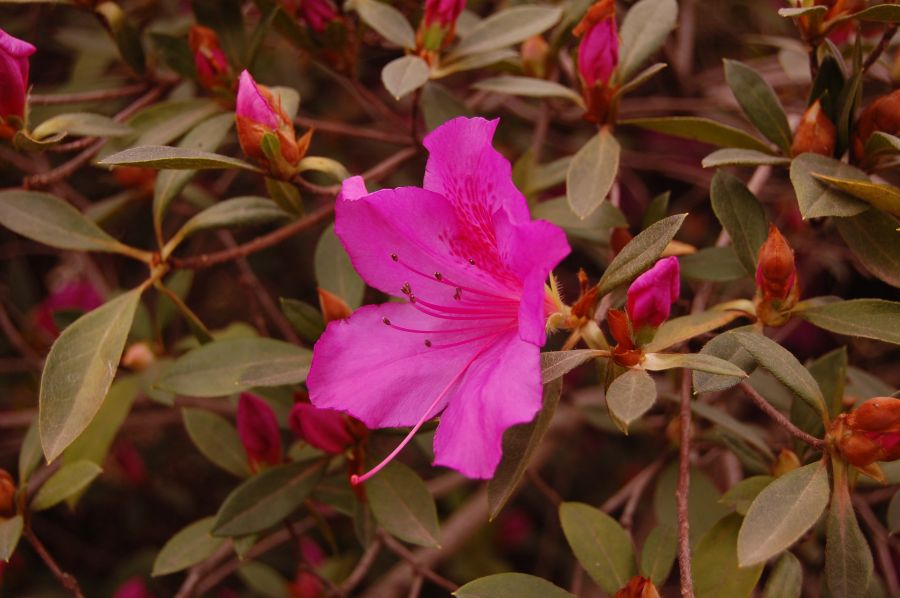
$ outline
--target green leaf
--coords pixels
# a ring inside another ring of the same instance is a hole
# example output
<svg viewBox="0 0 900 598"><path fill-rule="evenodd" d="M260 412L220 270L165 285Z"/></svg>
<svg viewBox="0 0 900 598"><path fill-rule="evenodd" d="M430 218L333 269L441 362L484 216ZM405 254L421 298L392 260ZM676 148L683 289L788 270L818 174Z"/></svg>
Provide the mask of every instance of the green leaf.
<svg viewBox="0 0 900 598"><path fill-rule="evenodd" d="M867 158L872 158L882 154L895 154L900 153L900 137L876 130L868 139L865 144L865 153Z"/></svg>
<svg viewBox="0 0 900 598"><path fill-rule="evenodd" d="M589 349L582 350L554 351L541 353L542 381L546 384L556 379L561 377L578 366L605 353Z"/></svg>
<svg viewBox="0 0 900 598"><path fill-rule="evenodd" d="M812 6L793 8L782 8L777 11L779 15L786 18L794 18L802 16L813 16L824 17L828 10L828 6L818 5L816 6Z"/></svg>
<svg viewBox="0 0 900 598"><path fill-rule="evenodd" d="M422 480L413 470L399 462L394 461L365 483L365 488L372 511L380 526L393 535L403 540L421 546L440 547L440 530L436 507L433 498Z"/></svg>
<svg viewBox="0 0 900 598"><path fill-rule="evenodd" d="M327 157L319 156L306 156L297 165L298 172L304 172L313 171L322 173L331 177L336 183L340 183L351 176L345 166L336 160Z"/></svg>
<svg viewBox="0 0 900 598"><path fill-rule="evenodd" d="M280 523L304 503L322 476L324 469L322 463L294 462L270 468L248 479L232 491L222 504L216 516L212 531L215 536L242 536L260 532Z"/></svg>
<svg viewBox="0 0 900 598"><path fill-rule="evenodd" d="M883 4L872 6L857 12L835 20L841 22L849 20L856 20L873 22L894 23L900 22L900 6L889 4Z"/></svg>
<svg viewBox="0 0 900 598"><path fill-rule="evenodd" d="M698 141L725 148L734 148L754 151L764 154L771 155L771 150L766 143L741 130L707 118L682 116L627 119L619 121L617 125L629 125L686 139Z"/></svg>
<svg viewBox="0 0 900 598"><path fill-rule="evenodd" d="M620 145L608 128L604 128L587 142L575 155L570 163L566 178L567 200L573 212L581 219L585 219L603 203L615 180L619 165Z"/></svg>
<svg viewBox="0 0 900 598"><path fill-rule="evenodd" d="M512 62L519 58L519 53L513 50L506 48L486 52L462 56L451 55L434 70L432 72L432 79L439 79L460 72L484 68L505 61Z"/></svg>
<svg viewBox="0 0 900 598"><path fill-rule="evenodd" d="M764 165L781 166L790 164L791 161L787 158L772 155L750 149L743 149L727 148L715 151L704 157L701 162L702 168L709 168L725 166L760 166Z"/></svg>
<svg viewBox="0 0 900 598"><path fill-rule="evenodd" d="M81 460L85 460L102 465L121 426L131 409L132 404L140 392L140 382L137 376L124 376L113 382L100 408L95 416L79 437L63 452L62 459L64 464Z"/></svg>
<svg viewBox="0 0 900 598"><path fill-rule="evenodd" d="M142 146L165 145L177 139L211 116L222 111L221 105L211 99L194 99L158 102L140 112L128 121L128 125L135 131L134 135L115 140L106 144L99 154L100 158L130 147Z"/></svg>
<svg viewBox="0 0 900 598"><path fill-rule="evenodd" d="M645 540L641 553L640 568L640 574L651 579L654 584L658 586L663 585L670 573L676 557L677 545L677 533L675 528L661 523L652 529Z"/></svg>
<svg viewBox="0 0 900 598"><path fill-rule="evenodd" d="M313 343L319 338L324 331L325 325L319 309L305 302L294 299L284 298L280 298L280 303L281 309L285 316L297 332L306 340Z"/></svg>
<svg viewBox="0 0 900 598"><path fill-rule="evenodd" d="M250 337L225 339L211 342L193 350L182 356L164 373L158 383L159 387L172 392L193 396L204 397L224 396L250 389L255 386L276 386L300 383L306 379L312 353L307 349L275 339Z"/></svg>
<svg viewBox="0 0 900 598"><path fill-rule="evenodd" d="M641 369L631 369L616 378L610 385L606 392L606 402L613 420L622 431L627 434L629 425L649 410L655 402L657 397L656 385L651 376Z"/></svg>
<svg viewBox="0 0 900 598"><path fill-rule="evenodd" d="M218 538L210 535L215 518L211 516L199 520L182 529L168 540L157 555L153 563L151 575L155 577L181 571L202 561L212 554L226 541L222 538Z"/></svg>
<svg viewBox="0 0 900 598"><path fill-rule="evenodd" d="M725 247L709 247L701 249L695 253L678 257L682 276L688 279L720 282L734 281L747 275L744 267L731 246Z"/></svg>
<svg viewBox="0 0 900 598"><path fill-rule="evenodd" d="M26 432L19 450L18 466L19 486L23 485L29 478L41 462L42 450L40 441L38 419L33 419Z"/></svg>
<svg viewBox="0 0 900 598"><path fill-rule="evenodd" d="M230 169L234 168L254 172L261 172L260 169L242 160L209 152L183 147L161 146L141 146L125 150L108 157L98 162L98 166L129 166L146 168L192 170L217 169Z"/></svg>
<svg viewBox="0 0 900 598"><path fill-rule="evenodd" d="M801 562L790 552L785 552L778 560L766 583L762 598L800 598L803 584L803 572Z"/></svg>
<svg viewBox="0 0 900 598"><path fill-rule="evenodd" d="M705 473L695 468L691 468L689 490L689 507L690 539L692 546L720 519L729 513L728 509L718 503L720 494L715 485ZM657 479L654 497L654 510L657 522L677 529L677 511L675 498L678 476L678 463L672 463L664 469Z"/></svg>
<svg viewBox="0 0 900 598"><path fill-rule="evenodd" d="M48 462L52 461L84 431L99 410L114 378L143 288L136 288L87 313L64 329L51 348L46 360L41 381L39 401L39 422L42 447Z"/></svg>
<svg viewBox="0 0 900 598"><path fill-rule="evenodd" d="M416 45L414 30L402 13L392 6L377 0L354 0L350 5L359 15L363 21L387 40L403 48L414 49Z"/></svg>
<svg viewBox="0 0 900 598"><path fill-rule="evenodd" d="M868 181L850 180L813 173L813 177L837 188L853 196L866 202L874 207L892 214L900 217L900 189L891 185L874 183Z"/></svg>
<svg viewBox="0 0 900 598"><path fill-rule="evenodd" d="M290 215L271 200L263 197L247 196L233 198L220 202L198 213L188 220L166 245L166 250L162 253L167 254L184 239L200 231L210 229L263 224L278 220L289 219Z"/></svg>
<svg viewBox="0 0 900 598"><path fill-rule="evenodd" d="M775 459L769 444L770 442L760 429L751 424L747 424L733 417L722 409L707 403L696 401L691 403L691 410L697 415L713 423L722 430L754 447L760 453L770 460Z"/></svg>
<svg viewBox="0 0 900 598"><path fill-rule="evenodd" d="M234 425L220 415L202 409L184 408L182 412L185 427L189 436L196 447L207 459L220 468L240 478L247 478L251 473L246 452Z"/></svg>
<svg viewBox="0 0 900 598"><path fill-rule="evenodd" d="M89 486L92 481L103 471L95 462L83 460L62 465L38 490L31 502L30 509L34 512L48 509L60 503L70 496L78 493Z"/></svg>
<svg viewBox="0 0 900 598"><path fill-rule="evenodd" d="M123 244L112 237L68 203L48 193L18 190L0 191L0 223L18 234L47 245L63 249L82 251L116 252L134 257L141 252Z"/></svg>
<svg viewBox="0 0 900 598"><path fill-rule="evenodd" d="M750 476L740 481L729 489L720 499L720 503L732 508L741 516L745 516L750 506L757 496L777 478L769 475Z"/></svg>
<svg viewBox="0 0 900 598"><path fill-rule="evenodd" d="M692 557L692 568L696 598L746 598L751 596L763 570L763 563L750 567L739 567L737 557L739 532L742 519L738 514L732 514L725 517L706 533L697 546Z"/></svg>
<svg viewBox="0 0 900 598"><path fill-rule="evenodd" d="M843 598L864 598L873 573L873 559L867 541L860 528L856 518L846 480L841 474L836 474L831 502L826 522L825 576L831 595ZM847 468L846 464L834 461L834 468Z"/></svg>
<svg viewBox="0 0 900 598"><path fill-rule="evenodd" d="M725 78L733 94L747 117L765 137L780 147L785 154L789 154L793 136L782 106L773 89L754 69L740 62L724 59Z"/></svg>
<svg viewBox="0 0 900 598"><path fill-rule="evenodd" d="M637 235L616 255L603 274L597 285L601 295L605 295L616 287L631 281L654 264L670 241L674 238L687 214L677 214L665 218L655 223Z"/></svg>
<svg viewBox="0 0 900 598"><path fill-rule="evenodd" d="M289 594L289 588L291 583L274 568L259 561L248 561L237 570L238 575L251 591L251 595L266 598L286 598Z"/></svg>
<svg viewBox="0 0 900 598"><path fill-rule="evenodd" d="M673 0L641 0L632 6L622 21L617 79L620 83L627 82L649 57L659 50L676 24L678 12L677 2Z"/></svg>
<svg viewBox="0 0 900 598"><path fill-rule="evenodd" d="M827 411L821 390L813 377L792 354L777 343L761 335L745 332L733 332L734 337L743 348L754 357L758 364L770 372L784 385L816 411L823 419Z"/></svg>
<svg viewBox="0 0 900 598"><path fill-rule="evenodd" d="M738 537L738 557L740 566L747 567L764 562L788 548L816 523L828 503L829 493L828 473L823 462L817 462L796 469L777 479L761 491L748 510Z"/></svg>
<svg viewBox="0 0 900 598"><path fill-rule="evenodd" d="M900 320L900 302L896 302L877 299L857 299L822 303L800 304L792 313L808 321L818 327L840 334L874 339L900 345L900 328L897 324Z"/></svg>
<svg viewBox="0 0 900 598"><path fill-rule="evenodd" d="M748 274L755 273L759 249L765 241L768 233L767 218L759 201L740 179L720 169L714 176L711 184L710 195L711 204L715 215L731 238L735 252Z"/></svg>
<svg viewBox="0 0 900 598"><path fill-rule="evenodd" d="M667 67L668 65L664 63L655 63L640 72L631 79L616 90L613 96L614 100L620 98L637 89Z"/></svg>
<svg viewBox="0 0 900 598"><path fill-rule="evenodd" d="M900 236L897 232L900 224L895 217L870 209L853 217L836 219L835 223L841 236L855 255L872 274L883 281L895 287L900 287Z"/></svg>
<svg viewBox="0 0 900 598"><path fill-rule="evenodd" d="M359 307L362 302L365 289L365 284L355 270L346 251L334 231L334 224L324 230L317 244L314 257L314 265L318 286L342 298L352 310Z"/></svg>
<svg viewBox="0 0 900 598"><path fill-rule="evenodd" d="M728 361L708 354L674 353L646 353L641 365L644 369L652 371L659 371L678 368L697 370L719 375L742 377L746 378L747 374L737 366Z"/></svg>
<svg viewBox="0 0 900 598"><path fill-rule="evenodd" d="M556 7L535 5L521 5L496 12L476 25L457 46L446 60L450 62L457 57L490 52L525 40L548 29L558 22L562 14L562 10Z"/></svg>
<svg viewBox="0 0 900 598"><path fill-rule="evenodd" d="M609 229L617 226L624 227L629 224L623 213L609 202L603 201L599 208L585 219L578 218L572 211L565 197L560 197L540 202L532 208L532 214L534 218L547 220L563 228L569 236L600 242L607 240Z"/></svg>
<svg viewBox="0 0 900 598"><path fill-rule="evenodd" d="M136 74L143 75L146 69L146 60L141 41L141 34L128 19L124 11L114 2L100 2L94 8L95 13L102 21L116 45L123 60Z"/></svg>
<svg viewBox="0 0 900 598"><path fill-rule="evenodd" d="M816 179L812 174L834 176L842 179L867 181L868 177L861 171L845 163L814 153L803 153L792 160L790 171L790 176L798 201L801 213L804 219L828 216L848 217L857 215L866 210L869 205L844 192Z"/></svg>
<svg viewBox="0 0 900 598"><path fill-rule="evenodd" d="M746 314L740 311L714 308L706 311L667 320L660 326L652 340L644 346L645 352L657 352L721 327Z"/></svg>
<svg viewBox="0 0 900 598"><path fill-rule="evenodd" d="M129 126L102 115L89 113L70 113L55 116L43 122L31 131L31 135L36 139L40 140L61 133L74 136L109 137L116 137L131 134L133 130Z"/></svg>
<svg viewBox="0 0 900 598"><path fill-rule="evenodd" d="M580 564L605 593L613 594L626 585L631 577L636 574L635 557L631 539L626 531L613 518L599 510L586 504L575 502L562 502L559 507L560 522L567 540Z"/></svg>
<svg viewBox="0 0 900 598"><path fill-rule="evenodd" d="M212 151L217 149L229 132L235 121L234 115L230 112L212 117L196 126L190 131L178 145L179 147L202 151ZM164 170L158 173L154 187L153 210L154 229L161 232L163 218L169 206L196 172L192 170Z"/></svg>
<svg viewBox="0 0 900 598"><path fill-rule="evenodd" d="M501 573L479 578L460 587L452 594L458 598L575 598L572 594L541 578L520 573Z"/></svg>
<svg viewBox="0 0 900 598"><path fill-rule="evenodd" d="M387 64L381 72L381 79L388 92L398 100L409 93L421 87L428 81L430 74L430 68L424 60L416 56L409 55L398 58Z"/></svg>
<svg viewBox="0 0 900 598"><path fill-rule="evenodd" d="M517 488L528 467L534 453L540 444L551 422L560 398L562 387L562 380L558 377L551 382L544 382L541 410L532 422L513 426L504 433L502 457L491 480L487 483L488 500L491 522L495 519Z"/></svg>
<svg viewBox="0 0 900 598"><path fill-rule="evenodd" d="M476 89L511 95L517 95L540 98L555 97L567 99L584 109L584 104L581 96L568 87L552 81L522 76L503 76L490 78L479 81L471 86Z"/></svg>
<svg viewBox="0 0 900 598"><path fill-rule="evenodd" d="M8 562L15 551L22 533L24 526L24 520L22 515L16 515L7 519L0 519L0 562Z"/></svg>
<svg viewBox="0 0 900 598"><path fill-rule="evenodd" d="M422 89L420 104L427 131L431 131L447 121L460 116L471 116L471 111L445 87L431 80Z"/></svg>

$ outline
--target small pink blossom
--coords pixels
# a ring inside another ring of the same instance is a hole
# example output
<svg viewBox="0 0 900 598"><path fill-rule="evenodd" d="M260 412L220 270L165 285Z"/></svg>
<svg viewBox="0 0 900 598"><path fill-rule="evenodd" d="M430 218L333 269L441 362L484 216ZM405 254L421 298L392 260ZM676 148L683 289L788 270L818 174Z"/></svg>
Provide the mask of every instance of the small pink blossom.
<svg viewBox="0 0 900 598"><path fill-rule="evenodd" d="M97 291L91 284L81 281L73 281L52 292L40 305L35 314L35 321L37 326L53 337L59 336L60 331L54 319L54 314L61 311L75 310L83 312L88 312L102 305L103 299Z"/></svg>
<svg viewBox="0 0 900 598"><path fill-rule="evenodd" d="M354 438L349 429L346 415L333 409L321 409L307 403L300 402L294 405L289 416L289 426L295 435L312 446L330 454L340 454L353 444Z"/></svg>
<svg viewBox="0 0 900 598"><path fill-rule="evenodd" d="M611 76L618 63L619 43L615 15L615 9L613 0L600 0L590 9L574 31L575 35L582 37L578 51L578 69L586 88L592 88L598 85L607 86Z"/></svg>
<svg viewBox="0 0 900 598"><path fill-rule="evenodd" d="M24 114L29 77L29 57L37 50L34 46L22 40L16 38L0 29L0 91L0 121L11 116L22 118Z"/></svg>
<svg viewBox="0 0 900 598"><path fill-rule="evenodd" d="M245 448L251 467L255 469L262 464L274 465L282 462L282 445L280 433L275 413L266 401L255 395L245 392L240 395L237 412L237 428L240 439Z"/></svg>
<svg viewBox="0 0 900 598"><path fill-rule="evenodd" d="M409 435L385 462L394 457L426 420L442 415L434 439L435 464L454 468L470 478L491 478L500 459L503 433L512 425L530 421L541 407L540 347L544 344L547 310L545 283L551 270L570 252L563 230L545 221L532 221L524 197L513 184L510 164L490 145L498 121L461 117L445 123L427 136L423 143L430 153L423 188L405 187L368 193L360 176L346 179L336 204L335 229L357 271L369 285L406 301L360 307L350 318L331 322L316 345L307 382L314 406L348 412L370 428L414 426ZM379 470L383 463L357 481L363 481Z"/></svg>
<svg viewBox="0 0 900 598"><path fill-rule="evenodd" d="M667 257L657 261L654 266L636 278L632 283L627 292L627 310L635 332L646 325L657 327L669 317L671 306L678 298L680 291L679 264L676 257Z"/></svg>

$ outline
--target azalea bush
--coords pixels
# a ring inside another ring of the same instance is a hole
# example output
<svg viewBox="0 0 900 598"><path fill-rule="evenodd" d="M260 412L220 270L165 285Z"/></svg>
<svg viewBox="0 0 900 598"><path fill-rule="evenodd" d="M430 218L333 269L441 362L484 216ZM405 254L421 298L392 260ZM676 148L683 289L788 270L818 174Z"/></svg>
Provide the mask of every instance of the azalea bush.
<svg viewBox="0 0 900 598"><path fill-rule="evenodd" d="M693 0L510 2L332 0L0 1L0 379L0 595L226 596L693 597L883 597L900 595L900 350L900 48L896 43L900 5L887 1L700 2Z"/></svg>

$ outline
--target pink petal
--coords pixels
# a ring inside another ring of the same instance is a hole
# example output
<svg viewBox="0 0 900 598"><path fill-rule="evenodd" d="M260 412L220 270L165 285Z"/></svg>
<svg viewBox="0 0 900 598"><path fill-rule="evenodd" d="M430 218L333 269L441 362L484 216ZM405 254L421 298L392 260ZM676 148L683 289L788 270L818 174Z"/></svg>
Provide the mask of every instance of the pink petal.
<svg viewBox="0 0 900 598"><path fill-rule="evenodd" d="M471 221L473 226L490 229L490 215L502 208L506 208L514 222L527 221L530 217L525 198L512 182L510 162L492 147L492 138L500 119L489 121L482 118L459 117L447 122L430 133L423 142L430 154L426 167L423 188L444 195L453 203L463 220Z"/></svg>
<svg viewBox="0 0 900 598"><path fill-rule="evenodd" d="M540 409L542 393L539 347L521 340L517 334L510 333L497 340L470 366L442 417L434 438L435 464L452 468L471 478L484 479L492 477L502 454L502 436L510 426L531 421Z"/></svg>
<svg viewBox="0 0 900 598"><path fill-rule="evenodd" d="M592 26L583 37L578 50L578 58L579 72L589 87L593 87L596 83L605 84L609 81L610 77L618 62L618 37L614 17L609 17Z"/></svg>
<svg viewBox="0 0 900 598"><path fill-rule="evenodd" d="M37 50L34 46L22 40L17 39L0 29L0 87L3 91L0 95L0 118L7 116L23 116L29 75L29 57Z"/></svg>
<svg viewBox="0 0 900 598"><path fill-rule="evenodd" d="M251 463L261 463L276 464L282 461L282 444L277 420L274 412L267 402L258 396L245 392L240 395L236 416L238 434L247 453Z"/></svg>
<svg viewBox="0 0 900 598"><path fill-rule="evenodd" d="M276 130L280 124L279 118L259 89L257 84L248 71L244 70L240 75L236 103L236 113L257 123Z"/></svg>
<svg viewBox="0 0 900 598"><path fill-rule="evenodd" d="M449 348L439 348L440 344L451 344L465 338L479 336L481 332L443 332L439 331L474 327L477 323L440 320L423 314L409 304L387 303L359 308L349 319L332 321L316 344L307 381L311 401L316 407L346 412L360 420L369 428L412 426L424 415L429 405L442 394L473 354L473 344L466 344ZM393 326L419 330L436 330L433 334L402 332ZM434 416L445 406L450 397L446 394L430 415ZM383 318L390 320L391 326L384 324ZM432 347L425 346L426 339L432 342Z"/></svg>

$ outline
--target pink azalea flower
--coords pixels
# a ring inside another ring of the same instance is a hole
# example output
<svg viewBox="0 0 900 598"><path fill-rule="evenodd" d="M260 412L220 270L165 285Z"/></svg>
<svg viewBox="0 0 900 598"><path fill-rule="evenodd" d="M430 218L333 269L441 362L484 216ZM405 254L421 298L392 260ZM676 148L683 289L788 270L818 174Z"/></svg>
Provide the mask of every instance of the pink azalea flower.
<svg viewBox="0 0 900 598"><path fill-rule="evenodd" d="M627 310L635 332L645 325L658 326L669 317L671 305L678 299L680 292L679 264L676 257L668 257L658 260L654 266L636 278L630 286L627 292Z"/></svg>
<svg viewBox="0 0 900 598"><path fill-rule="evenodd" d="M307 383L313 405L348 412L370 428L414 426L409 435L385 461L356 482L367 479L393 458L425 421L442 414L434 440L435 464L451 467L472 478L491 478L500 459L503 431L515 424L530 421L541 407L540 348L545 341L545 322L550 309L544 285L549 273L570 250L562 230L544 221L531 221L525 199L512 183L510 163L490 145L498 120L456 118L433 131L423 142L430 153L423 188L404 187L368 193L360 176L346 180L337 202L335 229L359 274L372 286L405 302L362 307L348 319L331 322L316 346Z"/></svg>
<svg viewBox="0 0 900 598"><path fill-rule="evenodd" d="M275 414L267 402L255 395L245 392L240 395L237 412L237 428L239 437L246 450L251 466L255 469L260 464L279 464L282 460L282 445L280 432Z"/></svg>
<svg viewBox="0 0 900 598"><path fill-rule="evenodd" d="M289 417L289 426L295 435L312 446L330 454L340 454L353 444L354 438L349 429L346 415L333 409L320 409L307 403L296 403L291 410Z"/></svg>
<svg viewBox="0 0 900 598"><path fill-rule="evenodd" d="M29 57L37 50L34 46L22 40L17 39L0 29L0 90L0 120L10 116L23 117L29 77Z"/></svg>

